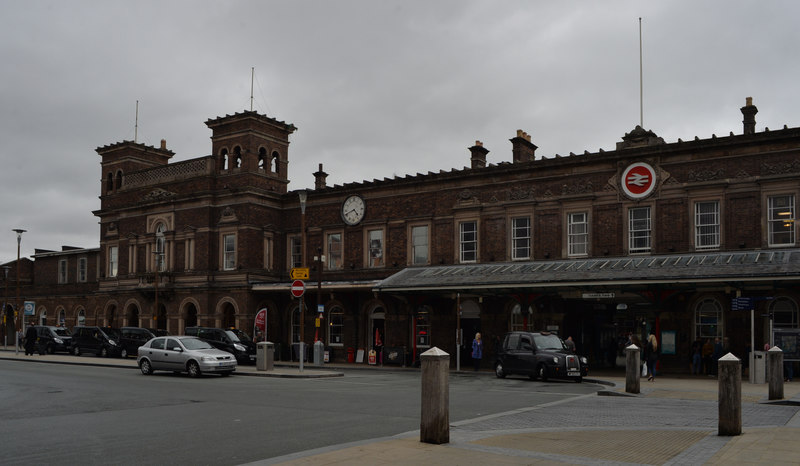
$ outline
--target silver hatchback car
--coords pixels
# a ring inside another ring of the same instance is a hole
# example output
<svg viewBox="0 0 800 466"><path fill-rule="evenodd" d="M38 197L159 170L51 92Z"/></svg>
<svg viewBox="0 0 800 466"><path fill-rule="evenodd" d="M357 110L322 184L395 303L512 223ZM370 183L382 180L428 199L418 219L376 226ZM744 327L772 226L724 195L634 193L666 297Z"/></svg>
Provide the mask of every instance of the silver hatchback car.
<svg viewBox="0 0 800 466"><path fill-rule="evenodd" d="M208 343L196 337L188 336L168 336L154 338L138 348L137 362L143 375L150 375L156 370L179 372L186 372L192 377L197 377L204 373L218 373L223 376L227 376L234 372L237 364L233 355L215 348Z"/></svg>

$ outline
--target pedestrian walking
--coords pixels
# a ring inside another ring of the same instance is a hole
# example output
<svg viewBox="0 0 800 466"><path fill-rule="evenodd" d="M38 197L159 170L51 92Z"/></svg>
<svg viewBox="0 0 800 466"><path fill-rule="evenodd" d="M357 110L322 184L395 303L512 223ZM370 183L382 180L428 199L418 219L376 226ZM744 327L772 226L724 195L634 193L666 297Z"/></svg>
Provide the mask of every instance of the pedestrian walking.
<svg viewBox="0 0 800 466"><path fill-rule="evenodd" d="M714 374L712 367L712 357L714 350L714 346L710 338L705 341L702 351L703 366L703 370L705 374L710 376Z"/></svg>
<svg viewBox="0 0 800 466"><path fill-rule="evenodd" d="M658 343L656 337L653 333L650 333L644 348L644 355L648 371L648 381L654 381L655 375L655 371L658 358Z"/></svg>
<svg viewBox="0 0 800 466"><path fill-rule="evenodd" d="M481 337L481 333L477 332L474 339L472 343L472 357L475 371L479 370L482 357L483 349L483 343Z"/></svg>
<svg viewBox="0 0 800 466"><path fill-rule="evenodd" d="M702 368L702 354L703 344L702 340L698 337L692 344L692 350L691 373L694 375L700 375Z"/></svg>
<svg viewBox="0 0 800 466"><path fill-rule="evenodd" d="M35 327L33 321L28 328L25 333L25 355L33 355L36 348L37 341L38 337L38 333Z"/></svg>

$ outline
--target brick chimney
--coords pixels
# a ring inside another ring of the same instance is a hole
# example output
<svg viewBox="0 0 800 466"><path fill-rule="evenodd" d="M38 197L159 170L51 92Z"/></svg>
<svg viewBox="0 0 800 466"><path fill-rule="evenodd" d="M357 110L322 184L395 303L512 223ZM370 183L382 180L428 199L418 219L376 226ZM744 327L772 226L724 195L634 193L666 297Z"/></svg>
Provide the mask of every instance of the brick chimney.
<svg viewBox="0 0 800 466"><path fill-rule="evenodd" d="M747 135L755 133L755 116L758 111L757 107L752 104L752 97L746 97L746 105L740 109L744 117L743 122L743 134Z"/></svg>
<svg viewBox="0 0 800 466"><path fill-rule="evenodd" d="M518 128L516 137L509 140L512 142L512 149L513 163L518 163L531 161L535 160L535 151L538 147L532 143L530 135Z"/></svg>
<svg viewBox="0 0 800 466"><path fill-rule="evenodd" d="M484 148L482 142L476 139L475 145L469 148L471 155L471 168L484 168L486 165L486 156L490 151Z"/></svg>
<svg viewBox="0 0 800 466"><path fill-rule="evenodd" d="M317 190L322 189L326 187L326 177L329 175L323 171L323 165L321 162L319 165L319 170L313 174L315 178L315 189Z"/></svg>

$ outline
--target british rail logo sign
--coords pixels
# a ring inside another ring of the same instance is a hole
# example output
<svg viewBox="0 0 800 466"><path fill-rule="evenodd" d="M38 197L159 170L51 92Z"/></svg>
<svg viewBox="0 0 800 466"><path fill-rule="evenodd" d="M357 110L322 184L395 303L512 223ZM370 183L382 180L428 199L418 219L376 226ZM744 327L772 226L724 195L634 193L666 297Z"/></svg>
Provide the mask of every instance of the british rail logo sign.
<svg viewBox="0 0 800 466"><path fill-rule="evenodd" d="M621 184L623 191L627 196L633 199L641 199L646 197L652 193L656 186L656 173L652 166L646 163L641 162L632 164L626 168L622 175Z"/></svg>

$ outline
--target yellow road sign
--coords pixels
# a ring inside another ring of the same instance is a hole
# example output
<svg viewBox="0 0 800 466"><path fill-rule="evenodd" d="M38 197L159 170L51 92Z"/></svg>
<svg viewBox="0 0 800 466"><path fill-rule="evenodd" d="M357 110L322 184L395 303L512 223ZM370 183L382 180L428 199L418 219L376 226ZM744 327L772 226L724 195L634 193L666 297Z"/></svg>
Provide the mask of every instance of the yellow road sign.
<svg viewBox="0 0 800 466"><path fill-rule="evenodd" d="M309 279L309 268L292 268L290 272L290 278L294 280L305 280Z"/></svg>

